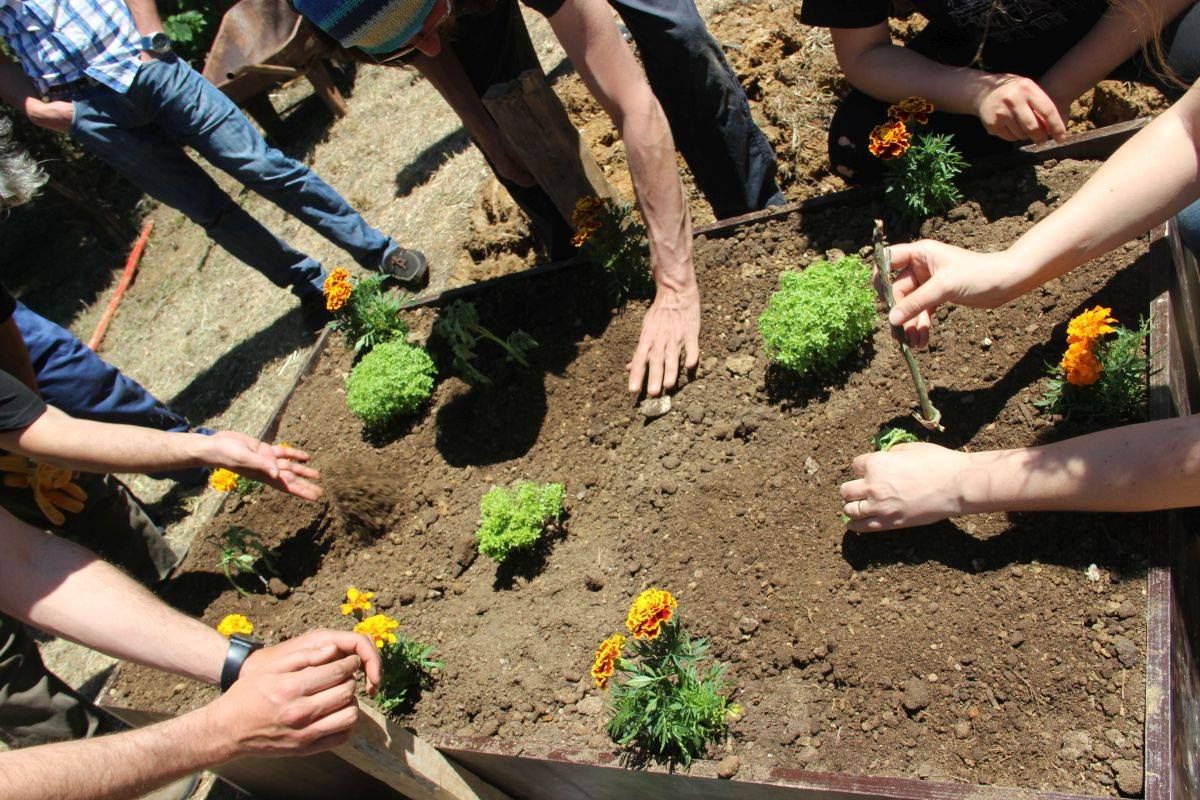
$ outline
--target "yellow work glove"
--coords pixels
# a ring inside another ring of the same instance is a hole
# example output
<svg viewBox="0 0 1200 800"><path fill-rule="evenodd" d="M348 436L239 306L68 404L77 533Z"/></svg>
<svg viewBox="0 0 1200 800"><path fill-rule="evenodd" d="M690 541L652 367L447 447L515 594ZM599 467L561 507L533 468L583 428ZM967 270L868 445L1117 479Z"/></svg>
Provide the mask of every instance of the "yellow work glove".
<svg viewBox="0 0 1200 800"><path fill-rule="evenodd" d="M5 486L17 488L30 488L37 506L52 525L61 526L66 521L63 512L77 513L83 510L88 493L72 481L75 475L73 471L34 461L19 455L2 455L0 459L0 472L4 473L3 482Z"/></svg>

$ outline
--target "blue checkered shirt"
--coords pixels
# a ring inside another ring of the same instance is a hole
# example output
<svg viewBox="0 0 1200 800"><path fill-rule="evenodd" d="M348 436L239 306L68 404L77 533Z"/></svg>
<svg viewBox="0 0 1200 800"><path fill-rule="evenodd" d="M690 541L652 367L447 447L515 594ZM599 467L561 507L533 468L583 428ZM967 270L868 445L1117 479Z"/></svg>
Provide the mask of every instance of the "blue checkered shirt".
<svg viewBox="0 0 1200 800"><path fill-rule="evenodd" d="M141 37L127 5L121 0L0 0L0 32L28 75L43 94L53 87L89 79L123 93L129 88L138 70Z"/></svg>

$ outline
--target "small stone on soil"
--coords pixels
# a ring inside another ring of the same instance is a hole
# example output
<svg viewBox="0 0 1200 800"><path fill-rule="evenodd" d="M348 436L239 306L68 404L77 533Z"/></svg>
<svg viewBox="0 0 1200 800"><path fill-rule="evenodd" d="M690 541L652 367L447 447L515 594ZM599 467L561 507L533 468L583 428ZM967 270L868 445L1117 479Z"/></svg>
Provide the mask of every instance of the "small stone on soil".
<svg viewBox="0 0 1200 800"><path fill-rule="evenodd" d="M737 773L740 767L740 759L735 755L730 755L719 762L717 770L718 777L724 779L730 779Z"/></svg>
<svg viewBox="0 0 1200 800"><path fill-rule="evenodd" d="M577 709L580 714L586 716L594 716L603 712L604 708L604 701L598 696L593 695L584 698L578 702Z"/></svg>
<svg viewBox="0 0 1200 800"><path fill-rule="evenodd" d="M1086 731L1077 730L1067 732L1063 737L1062 746L1059 752L1059 758L1066 760L1078 760L1092 751L1090 736Z"/></svg>
<svg viewBox="0 0 1200 800"><path fill-rule="evenodd" d="M650 419L658 418L668 413L671 409L672 403L670 395L661 395L663 396L648 398L643 401L639 407L639 412L644 416Z"/></svg>
<svg viewBox="0 0 1200 800"><path fill-rule="evenodd" d="M590 572L585 577L584 582L587 589L594 592L603 589L605 582L603 576L597 572Z"/></svg>
<svg viewBox="0 0 1200 800"><path fill-rule="evenodd" d="M1136 762L1126 759L1119 759L1110 763L1116 774L1116 783L1118 791L1123 795L1129 797L1141 797L1144 788L1142 767Z"/></svg>
<svg viewBox="0 0 1200 800"><path fill-rule="evenodd" d="M662 458L660 462L664 469L673 470L677 468L680 464L680 459L676 456L672 454L668 454Z"/></svg>
<svg viewBox="0 0 1200 800"><path fill-rule="evenodd" d="M1139 655L1137 645L1129 639L1123 636L1117 636L1113 643L1119 660L1122 665L1127 668L1133 668L1139 663Z"/></svg>
<svg viewBox="0 0 1200 800"><path fill-rule="evenodd" d="M926 708L930 702L930 692L924 681L914 677L905 682L902 702L903 706L908 713L913 714Z"/></svg>
<svg viewBox="0 0 1200 800"><path fill-rule="evenodd" d="M755 358L751 355L739 355L728 357L725 362L726 369L734 375L743 376L749 373L753 368L755 364Z"/></svg>
<svg viewBox="0 0 1200 800"><path fill-rule="evenodd" d="M281 598L287 597L291 592L291 588L278 577L272 577L268 583L268 589L273 596Z"/></svg>

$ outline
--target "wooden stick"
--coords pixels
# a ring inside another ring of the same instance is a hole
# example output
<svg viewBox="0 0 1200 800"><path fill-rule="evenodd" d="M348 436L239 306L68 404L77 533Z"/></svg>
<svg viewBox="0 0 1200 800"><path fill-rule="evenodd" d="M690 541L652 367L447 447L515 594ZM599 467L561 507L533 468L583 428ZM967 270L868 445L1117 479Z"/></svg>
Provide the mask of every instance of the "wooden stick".
<svg viewBox="0 0 1200 800"><path fill-rule="evenodd" d="M917 391L922 412L920 416L914 414L914 418L928 430L945 430L940 423L941 412L933 406L922 378L915 357L907 343L902 326L891 325L891 334L899 345ZM882 221L876 219L873 234L873 243L874 257L880 279L878 286L882 288L881 294L889 313L895 305L892 284L890 255L884 238Z"/></svg>
<svg viewBox="0 0 1200 800"><path fill-rule="evenodd" d="M148 241L154 222L152 217L146 223L128 257L121 279L113 296L110 300L88 344L91 350L96 351L103 339L108 327L116 312L120 302L126 291L132 283L142 254Z"/></svg>

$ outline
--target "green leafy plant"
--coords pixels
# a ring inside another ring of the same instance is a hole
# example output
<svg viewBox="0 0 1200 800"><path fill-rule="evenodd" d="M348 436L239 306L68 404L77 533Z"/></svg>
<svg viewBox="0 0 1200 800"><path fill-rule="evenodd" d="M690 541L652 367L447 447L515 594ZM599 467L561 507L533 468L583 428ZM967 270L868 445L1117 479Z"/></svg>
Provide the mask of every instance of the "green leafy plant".
<svg viewBox="0 0 1200 800"><path fill-rule="evenodd" d="M885 429L871 439L872 445L880 452L887 452L897 445L905 443L911 443L920 441L915 435L903 429L894 427Z"/></svg>
<svg viewBox="0 0 1200 800"><path fill-rule="evenodd" d="M159 5L164 31L172 40L173 50L199 70L217 32L223 14L228 5L218 0L163 0Z"/></svg>
<svg viewBox="0 0 1200 800"><path fill-rule="evenodd" d="M415 413L429 398L433 391L436 368L428 353L423 349L400 340L393 340L376 346L355 365L347 379L347 404L350 410L370 428L380 428L403 416Z"/></svg>
<svg viewBox="0 0 1200 800"><path fill-rule="evenodd" d="M434 670L439 670L444 666L443 662L431 658L435 648L412 639L402 634L396 634L396 642L387 644L380 651L382 659L382 680L374 702L385 713L402 713L411 709L419 699L422 692L432 687Z"/></svg>
<svg viewBox="0 0 1200 800"><path fill-rule="evenodd" d="M835 262L819 261L800 272L786 271L780 274L780 290L773 294L758 321L767 354L778 364L798 374L827 371L859 347L875 328L875 294L870 284L871 270L858 256L846 256Z"/></svg>
<svg viewBox="0 0 1200 800"><path fill-rule="evenodd" d="M1068 327L1069 345L1060 364L1046 365L1050 376L1044 397L1033 404L1049 413L1086 421L1121 422L1145 419L1147 412L1147 382L1148 360L1142 349L1149 332L1149 322L1143 319L1135 330L1116 324L1108 315L1112 309L1097 307L1076 317ZM1071 333L1079 325L1082 334Z"/></svg>
<svg viewBox="0 0 1200 800"><path fill-rule="evenodd" d="M951 134L923 134L918 136L904 157L887 163L884 184L884 200L901 218L919 222L931 216L945 212L961 201L962 196L955 183L955 179L968 165L960 151L953 146Z"/></svg>
<svg viewBox="0 0 1200 800"><path fill-rule="evenodd" d="M385 291L383 285L387 279L386 275L376 274L356 279L344 268L335 268L325 282L326 307L337 315L332 327L341 330L356 352L363 349L369 349L380 343L404 337L408 332L408 327L400 313L410 298L406 293Z"/></svg>
<svg viewBox="0 0 1200 800"><path fill-rule="evenodd" d="M521 481L515 488L494 487L485 494L481 502L481 520L476 535L479 552L498 562L503 562L515 551L530 548L540 539L547 528L560 519L563 513L564 486L556 483L541 484Z"/></svg>
<svg viewBox="0 0 1200 800"><path fill-rule="evenodd" d="M254 574L266 589L267 581L260 569L277 576L276 560L278 556L277 552L265 546L260 536L255 532L239 526L230 526L217 540L217 545L220 549L219 563L223 573L229 582L242 596L250 594L236 581L235 576Z"/></svg>
<svg viewBox="0 0 1200 800"><path fill-rule="evenodd" d="M263 482L238 475L234 492L240 496L245 497L263 488Z"/></svg>
<svg viewBox="0 0 1200 800"><path fill-rule="evenodd" d="M611 716L607 729L610 738L620 746L633 746L639 753L665 763L687 766L695 759L704 755L709 745L720 741L728 734L728 717L740 710L727 702L726 666L716 661L703 666L709 650L708 640L693 637L672 615L677 604L670 592L652 588L643 592L632 604L625 624L635 639L625 657L625 637L617 633L600 644L590 673L599 689L607 688L611 679Z"/></svg>
<svg viewBox="0 0 1200 800"><path fill-rule="evenodd" d="M488 340L498 345L505 351L507 360L528 368L527 354L539 344L525 331L517 330L510 334L506 340L500 338L480 323L477 309L472 302L458 300L443 310L434 325L434 333L444 339L450 347L452 356L452 368L467 382L477 384L490 384L492 380L473 365L476 355L476 348L480 340Z"/></svg>
<svg viewBox="0 0 1200 800"><path fill-rule="evenodd" d="M616 202L612 198L582 197L576 205L572 218L576 231L573 242L587 259L601 267L608 276L613 301L618 305L624 303L627 298L649 296L654 288L645 226L634 216L632 205Z"/></svg>

